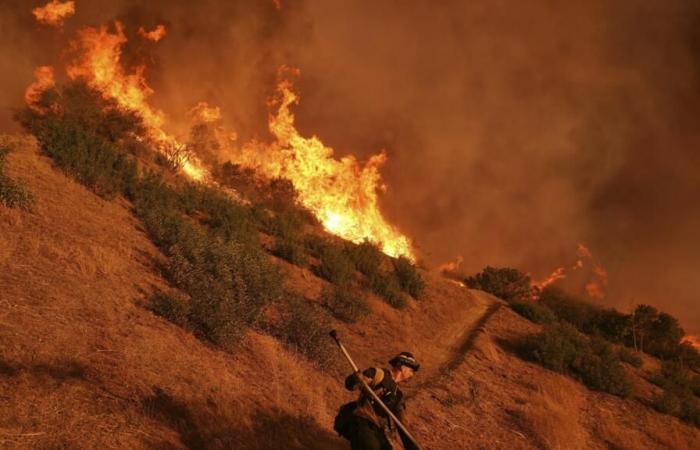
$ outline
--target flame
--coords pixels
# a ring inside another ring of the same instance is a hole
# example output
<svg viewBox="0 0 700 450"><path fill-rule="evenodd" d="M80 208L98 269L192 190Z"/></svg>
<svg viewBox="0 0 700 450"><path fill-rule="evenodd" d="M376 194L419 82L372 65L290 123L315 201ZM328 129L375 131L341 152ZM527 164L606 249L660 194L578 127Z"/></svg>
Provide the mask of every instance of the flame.
<svg viewBox="0 0 700 450"><path fill-rule="evenodd" d="M600 263L593 263L591 278L585 286L586 293L590 298L601 299L605 298L608 281L607 272ZM560 279L566 278L567 274L567 269L564 267L559 267L546 278L540 281L532 281L530 285L534 288L535 292L540 291ZM576 252L577 260L568 270L575 271L582 269L586 266L584 260L595 261L592 252L584 245L578 242Z"/></svg>
<svg viewBox="0 0 700 450"><path fill-rule="evenodd" d="M290 180L296 189L301 204L312 211L328 232L357 243L367 239L377 244L384 253L394 257L401 256L414 260L413 253L408 239L397 230L386 222L379 209L377 191L386 189L381 182L379 167L388 159L384 152L372 156L363 167L352 155L335 160L333 149L326 146L315 136L308 138L301 136L294 126L295 117L290 108L294 104L298 103L299 98L293 90L291 81L282 76L278 84L277 96L270 106L278 105L278 110L269 117L269 129L276 140L270 144L252 142L244 146L234 157L237 163L254 169L263 176L271 178L282 178ZM280 71L281 75L290 70L284 67ZM298 70L292 73L298 76Z"/></svg>
<svg viewBox="0 0 700 450"><path fill-rule="evenodd" d="M53 0L42 7L33 8L32 13L38 22L48 25L58 27L62 26L65 19L71 16L75 13L75 2L71 1L61 2L57 0Z"/></svg>
<svg viewBox="0 0 700 450"><path fill-rule="evenodd" d="M206 102L201 101L193 108L190 111L192 118L195 123L208 123L215 122L221 119L221 113L220 108L215 106L213 107Z"/></svg>
<svg viewBox="0 0 700 450"><path fill-rule="evenodd" d="M35 81L28 86L25 92L25 101L28 106L33 109L39 111L41 108L36 105L43 91L47 90L55 85L54 70L52 66L39 66L34 71Z"/></svg>
<svg viewBox="0 0 700 450"><path fill-rule="evenodd" d="M300 135L295 127L291 106L299 101L290 80L280 77L276 96L269 105L278 109L269 115L269 129L275 139L270 145L254 141L235 151L234 161L257 170L260 175L270 178L284 178L290 180L298 193L299 202L314 213L326 230L343 238L357 243L367 240L374 242L388 255L406 257L415 261L409 241L406 237L386 222L379 209L377 192L384 189L378 169L387 159L385 152L374 155L363 165L352 156L336 159L332 148L326 146L316 137L307 138ZM139 65L128 71L121 65L122 46L127 42L122 23L116 21L112 32L105 26L81 28L71 46L73 58L65 70L71 79L81 78L105 97L116 101L121 107L136 112L142 119L158 149L166 154L184 154L179 161L184 172L194 180L206 180L208 175L198 159L181 151L187 148L163 129L165 118L163 112L150 106L148 99L153 93L144 76L145 66ZM201 101L191 112L194 119L203 123L220 120L220 110ZM226 134L229 142L236 140L235 134ZM286 73L289 69L282 68L280 74Z"/></svg>
<svg viewBox="0 0 700 450"><path fill-rule="evenodd" d="M450 261L442 264L438 266L438 272L456 272L460 267L464 260L463 256L458 255L454 261Z"/></svg>
<svg viewBox="0 0 700 450"><path fill-rule="evenodd" d="M145 65L134 67L133 73L126 73L121 65L121 47L127 40L121 23L116 21L114 33L110 33L105 25L98 28L87 27L79 31L76 39L72 44L72 49L79 57L65 69L71 79L82 78L92 87L101 92L104 97L113 99L121 106L140 115L161 152L168 148L185 148L182 144L163 130L165 117L162 111L152 108L146 99L154 92L148 85L144 77ZM206 178L207 172L195 157L189 156L180 160L182 170L191 178L200 181Z"/></svg>
<svg viewBox="0 0 700 450"><path fill-rule="evenodd" d="M138 29L138 34L145 39L153 42L157 42L161 40L166 35L167 31L166 27L160 23L156 28L151 31L146 31L143 26Z"/></svg>
<svg viewBox="0 0 700 450"><path fill-rule="evenodd" d="M592 258L592 254L588 248L584 245L578 242L577 247L577 253L576 253L579 258Z"/></svg>
<svg viewBox="0 0 700 450"><path fill-rule="evenodd" d="M541 291L546 287L550 285L558 280L566 277L566 271L564 267L560 267L553 271L550 275L544 279L539 281L532 281L531 286L537 290Z"/></svg>
<svg viewBox="0 0 700 450"><path fill-rule="evenodd" d="M690 345L696 349L696 350L700 351L700 336L694 335L686 335L681 339L681 343L686 343Z"/></svg>
<svg viewBox="0 0 700 450"><path fill-rule="evenodd" d="M586 292L591 298L602 299L606 296L606 289L608 282L608 278L607 271L599 264L594 265L592 270L593 274L593 278L586 284L585 288Z"/></svg>

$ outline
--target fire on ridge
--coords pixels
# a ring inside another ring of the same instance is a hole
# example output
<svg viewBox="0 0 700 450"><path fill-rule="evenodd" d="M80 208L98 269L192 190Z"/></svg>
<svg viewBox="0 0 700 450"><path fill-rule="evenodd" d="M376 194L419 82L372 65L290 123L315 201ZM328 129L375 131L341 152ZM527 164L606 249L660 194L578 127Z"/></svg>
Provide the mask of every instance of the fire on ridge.
<svg viewBox="0 0 700 450"><path fill-rule="evenodd" d="M269 106L278 108L269 116L269 128L274 140L269 143L253 141L236 148L229 148L235 162L243 166L255 169L259 175L269 178L283 178L291 181L298 193L299 202L311 211L328 232L357 243L367 240L377 244L384 253L394 257L405 256L414 262L415 258L409 239L386 221L380 210L378 192L386 190L378 170L387 159L384 151L374 155L363 165L353 155L336 159L332 148L325 146L317 136L304 137L296 130L291 106L299 102L299 98L288 78L282 76L278 82L276 98ZM145 65L139 65L127 72L121 63L122 48L128 41L122 24L116 21L112 32L106 25L82 28L70 45L70 53L73 57L67 65L66 72L70 79L84 79L87 84L126 109L134 111L142 118L157 150L166 153L173 150L182 150L180 164L184 173L194 181L211 182L208 171L196 156L187 151L186 145L165 130L166 118L164 112L151 106L148 99L154 92L145 79ZM25 97L30 107L40 92L54 85L53 70L47 66L35 71L36 80L27 90ZM193 114L206 122L220 118L220 109L202 102L193 108ZM156 41L155 36L140 29L142 37ZM295 73L292 69L282 68L280 74ZM164 27L153 30L163 36L166 32Z"/></svg>

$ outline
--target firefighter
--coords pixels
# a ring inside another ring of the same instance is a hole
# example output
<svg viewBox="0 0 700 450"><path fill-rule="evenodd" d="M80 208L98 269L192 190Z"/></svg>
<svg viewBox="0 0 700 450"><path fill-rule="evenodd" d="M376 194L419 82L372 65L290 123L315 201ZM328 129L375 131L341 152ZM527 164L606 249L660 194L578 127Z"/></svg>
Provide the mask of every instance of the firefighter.
<svg viewBox="0 0 700 450"><path fill-rule="evenodd" d="M393 450L392 441L396 442L397 433L405 449L410 450L416 448L413 444L393 422L383 409L367 394L363 392L358 400L344 405L336 418L336 430L344 437L350 441L352 450ZM362 378L399 420L404 423L403 414L405 407L403 394L398 385L409 380L421 366L410 352L401 352L389 361L391 367L387 369L371 367L361 373L349 375L345 381L345 387L349 390L354 390L359 388L361 384L357 377Z"/></svg>

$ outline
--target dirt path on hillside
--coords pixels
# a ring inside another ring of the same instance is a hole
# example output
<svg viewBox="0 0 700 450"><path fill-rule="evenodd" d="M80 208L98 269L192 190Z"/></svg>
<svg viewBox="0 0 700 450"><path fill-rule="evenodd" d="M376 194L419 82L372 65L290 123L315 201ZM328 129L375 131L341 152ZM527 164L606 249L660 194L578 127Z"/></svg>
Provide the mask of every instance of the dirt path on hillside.
<svg viewBox="0 0 700 450"><path fill-rule="evenodd" d="M419 389L431 388L441 384L446 376L455 369L461 365L469 351L473 348L475 341L480 334L484 332L484 328L492 316L501 308L502 304L499 300L493 299L491 304L489 304L479 318L463 331L462 335L449 346L444 356L443 362L430 371L423 381L415 385L412 390L418 391Z"/></svg>

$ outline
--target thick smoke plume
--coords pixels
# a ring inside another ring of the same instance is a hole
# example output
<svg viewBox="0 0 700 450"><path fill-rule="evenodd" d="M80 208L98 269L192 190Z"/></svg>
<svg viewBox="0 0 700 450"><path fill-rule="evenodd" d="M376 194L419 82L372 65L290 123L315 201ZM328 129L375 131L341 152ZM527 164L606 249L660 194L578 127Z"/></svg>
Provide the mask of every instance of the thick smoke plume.
<svg viewBox="0 0 700 450"><path fill-rule="evenodd" d="M691 0L646 1L532 2L401 2L385 0L340 2L322 0L214 2L135 1L79 2L60 30L39 25L30 14L35 4L11 0L0 17L3 38L0 49L6 68L2 75L0 127L12 128L10 108L20 106L35 67L58 64L62 49L60 42L81 27L121 19L131 40L127 56L135 63L146 61L156 105L168 112L174 132L186 133L189 113L200 101L219 106L225 124L236 131L241 143L251 138L266 139L267 99L274 91L276 69L284 63L301 69L298 127L307 135L315 134L340 152L365 158L385 147L390 158L382 170L389 189L382 206L392 222L415 239L427 263L438 264L463 256L462 270L473 272L487 264L515 266L541 278L576 259L577 242L585 243L608 273L606 303L624 308L646 301L678 316L689 332L700 333L700 125L700 4ZM168 32L157 44L137 37L138 29L152 30L162 23Z"/></svg>

